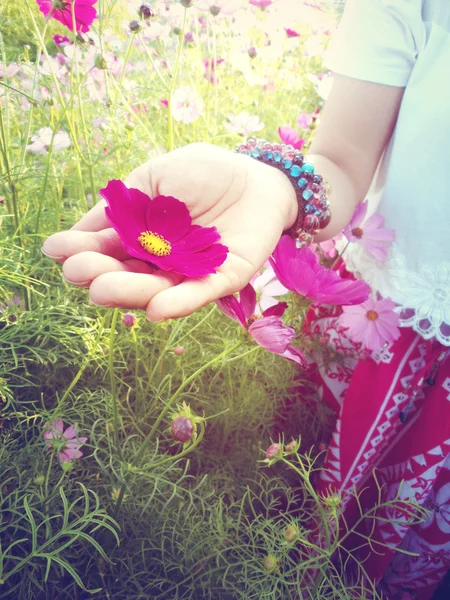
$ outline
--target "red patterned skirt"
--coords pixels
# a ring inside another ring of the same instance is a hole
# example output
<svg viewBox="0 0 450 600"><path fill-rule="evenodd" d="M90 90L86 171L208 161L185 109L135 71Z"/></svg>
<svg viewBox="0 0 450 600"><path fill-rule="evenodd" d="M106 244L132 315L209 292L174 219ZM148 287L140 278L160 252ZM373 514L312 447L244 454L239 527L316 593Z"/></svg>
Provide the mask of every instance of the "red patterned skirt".
<svg viewBox="0 0 450 600"><path fill-rule="evenodd" d="M400 518L392 519L393 515L381 514L382 519L365 519L359 527L363 535L371 532L372 547L361 544L362 536L354 540L355 546L364 546L364 567L371 580L376 582L389 600L429 600L450 567L450 350L435 341L426 341L411 329L403 328L400 339L364 360L358 359L360 347L345 337L345 331L336 324L336 313L310 311L307 328L314 335L323 339L343 360L318 367L315 378L323 394L324 401L335 410L337 417L318 485L319 492L328 493L330 489L343 495L343 516L348 527L353 527L360 517L361 509L366 512L376 505L396 498L417 503L431 512L424 522L411 524ZM352 489L360 496L360 506L355 500ZM399 548L411 554L402 553Z"/></svg>

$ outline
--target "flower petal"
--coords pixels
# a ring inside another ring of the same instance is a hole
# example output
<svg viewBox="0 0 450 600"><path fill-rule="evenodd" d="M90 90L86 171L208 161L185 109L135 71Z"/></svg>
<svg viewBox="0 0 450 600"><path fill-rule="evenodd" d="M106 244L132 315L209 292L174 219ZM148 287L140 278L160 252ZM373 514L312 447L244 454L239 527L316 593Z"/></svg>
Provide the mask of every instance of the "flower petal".
<svg viewBox="0 0 450 600"><path fill-rule="evenodd" d="M256 306L256 293L252 285L249 282L239 293L239 301L246 319L247 319L254 314Z"/></svg>
<svg viewBox="0 0 450 600"><path fill-rule="evenodd" d="M266 309L263 313L263 317L275 316L280 317L283 315L288 306L289 305L285 302L278 302L278 303Z"/></svg>
<svg viewBox="0 0 450 600"><path fill-rule="evenodd" d="M220 240L220 235L215 227L202 227L198 225L191 225L189 232L183 237L174 243L172 243L172 254L191 252L198 252L207 248L214 243Z"/></svg>
<svg viewBox="0 0 450 600"><path fill-rule="evenodd" d="M146 220L146 226L145 230L152 231L161 235L172 244L188 234L191 226L192 220L186 204L171 196L163 196L161 195L154 198L147 207Z"/></svg>
<svg viewBox="0 0 450 600"><path fill-rule="evenodd" d="M256 320L248 329L249 332L258 344L270 351L277 354L281 354L285 351L295 335L295 330L291 327L287 327L283 325L279 316L269 316Z"/></svg>
<svg viewBox="0 0 450 600"><path fill-rule="evenodd" d="M246 326L246 319L241 305L235 296L229 295L216 300L216 303L219 309L227 316L237 321L244 327Z"/></svg>

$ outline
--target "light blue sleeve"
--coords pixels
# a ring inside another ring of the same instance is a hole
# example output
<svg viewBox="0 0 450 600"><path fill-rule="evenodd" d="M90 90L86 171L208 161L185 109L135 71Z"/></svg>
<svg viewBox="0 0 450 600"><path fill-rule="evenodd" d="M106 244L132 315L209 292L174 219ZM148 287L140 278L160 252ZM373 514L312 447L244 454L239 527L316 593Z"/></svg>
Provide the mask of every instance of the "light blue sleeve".
<svg viewBox="0 0 450 600"><path fill-rule="evenodd" d="M330 43L325 58L325 64L331 71L354 78L377 83L401 87L406 85L417 58L425 33L425 28L422 18L422 0L348 0L339 26Z"/></svg>

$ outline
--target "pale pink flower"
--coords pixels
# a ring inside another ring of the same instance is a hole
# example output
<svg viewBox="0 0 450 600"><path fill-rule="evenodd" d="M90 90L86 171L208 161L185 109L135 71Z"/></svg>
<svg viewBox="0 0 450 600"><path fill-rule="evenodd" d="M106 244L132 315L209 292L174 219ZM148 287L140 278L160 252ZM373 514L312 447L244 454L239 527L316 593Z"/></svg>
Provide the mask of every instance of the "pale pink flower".
<svg viewBox="0 0 450 600"><path fill-rule="evenodd" d="M171 104L172 115L175 120L186 124L190 124L200 117L204 109L204 105L202 100L198 94L189 86L185 86L175 90L172 96L170 104Z"/></svg>
<svg viewBox="0 0 450 600"><path fill-rule="evenodd" d="M314 113L302 113L297 119L297 123L301 129L309 129L313 121L314 115Z"/></svg>
<svg viewBox="0 0 450 600"><path fill-rule="evenodd" d="M289 290L284 286L281 283L277 278L273 269L268 263L263 272L252 279L251 282L257 294L259 313L279 303L277 297L287 294Z"/></svg>
<svg viewBox="0 0 450 600"><path fill-rule="evenodd" d="M250 4L257 7L264 9L270 6L273 2L273 0L249 0L249 4Z"/></svg>
<svg viewBox="0 0 450 600"><path fill-rule="evenodd" d="M42 154L47 153L52 143L53 138L53 151L59 151L71 147L71 141L68 133L62 130L54 134L51 128L47 127L44 127L38 130L37 134L32 135L31 138L32 143L26 146L26 150L35 154Z"/></svg>
<svg viewBox="0 0 450 600"><path fill-rule="evenodd" d="M79 449L81 445L87 442L88 437L79 437L75 426L71 425L64 431L63 420L52 420L47 426L43 433L43 438L48 443L47 448L55 450L58 458L59 462L74 462L72 461L79 458L84 455Z"/></svg>
<svg viewBox="0 0 450 600"><path fill-rule="evenodd" d="M395 341L400 335L399 325L400 321L399 315L394 311L395 305L393 301L389 298L378 300L371 297L360 305L342 307L343 312L338 319L338 324L347 329L346 335L352 340L363 343L364 347L370 351L376 351L382 348L385 343Z"/></svg>
<svg viewBox="0 0 450 600"><path fill-rule="evenodd" d="M14 62L12 62L6 66L2 63L0 61L0 80L5 79L7 79L13 77L19 72L20 68L18 64Z"/></svg>
<svg viewBox="0 0 450 600"><path fill-rule="evenodd" d="M392 229L384 228L384 217L376 213L366 219L368 204L368 200L357 205L351 220L349 224L344 229L344 234L348 241L354 243L358 243L370 254L379 261L384 261L388 256L389 248L395 237L395 231Z"/></svg>
<svg viewBox="0 0 450 600"><path fill-rule="evenodd" d="M286 125L278 128L278 133L283 143L287 145L292 145L295 150L301 150L305 142L304 138L300 138L299 134L294 130L290 127Z"/></svg>
<svg viewBox="0 0 450 600"><path fill-rule="evenodd" d="M230 131L245 136L249 136L263 129L264 127L264 123L260 122L259 117L255 115L250 115L247 111L243 111L237 115L230 114L228 118L229 123L225 123L225 128Z"/></svg>

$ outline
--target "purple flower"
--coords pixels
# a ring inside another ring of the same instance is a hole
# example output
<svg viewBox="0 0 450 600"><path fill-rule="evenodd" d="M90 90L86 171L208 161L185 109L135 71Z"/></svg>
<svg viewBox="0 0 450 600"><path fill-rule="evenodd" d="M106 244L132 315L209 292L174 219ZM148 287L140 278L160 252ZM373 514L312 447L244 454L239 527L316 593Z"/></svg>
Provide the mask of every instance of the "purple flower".
<svg viewBox="0 0 450 600"><path fill-rule="evenodd" d="M253 338L257 344L270 351L296 363L303 367L307 365L306 359L300 350L290 345L296 334L294 328L283 325L281 318L287 307L287 303L281 302L267 309L260 315L255 315L256 303L256 293L251 284L247 284L239 293L239 300L232 294L219 299L216 302L219 308L224 314L238 322Z"/></svg>
<svg viewBox="0 0 450 600"><path fill-rule="evenodd" d="M128 312L124 314L122 318L122 322L124 326L130 328L134 326L136 322L136 316L132 313Z"/></svg>
<svg viewBox="0 0 450 600"><path fill-rule="evenodd" d="M48 443L47 448L55 450L60 463L67 462L72 462L77 459L84 455L79 449L81 445L87 442L88 437L79 437L74 425L69 426L64 432L63 420L52 420L47 426L43 434L43 438Z"/></svg>
<svg viewBox="0 0 450 600"><path fill-rule="evenodd" d="M296 249L295 241L290 236L284 235L280 240L270 260L271 264L278 279L286 288L311 300L316 303L322 303L334 305L350 305L359 304L368 299L370 292L370 288L365 282L357 280L343 279L334 271L321 265L317 254L307 248Z"/></svg>

